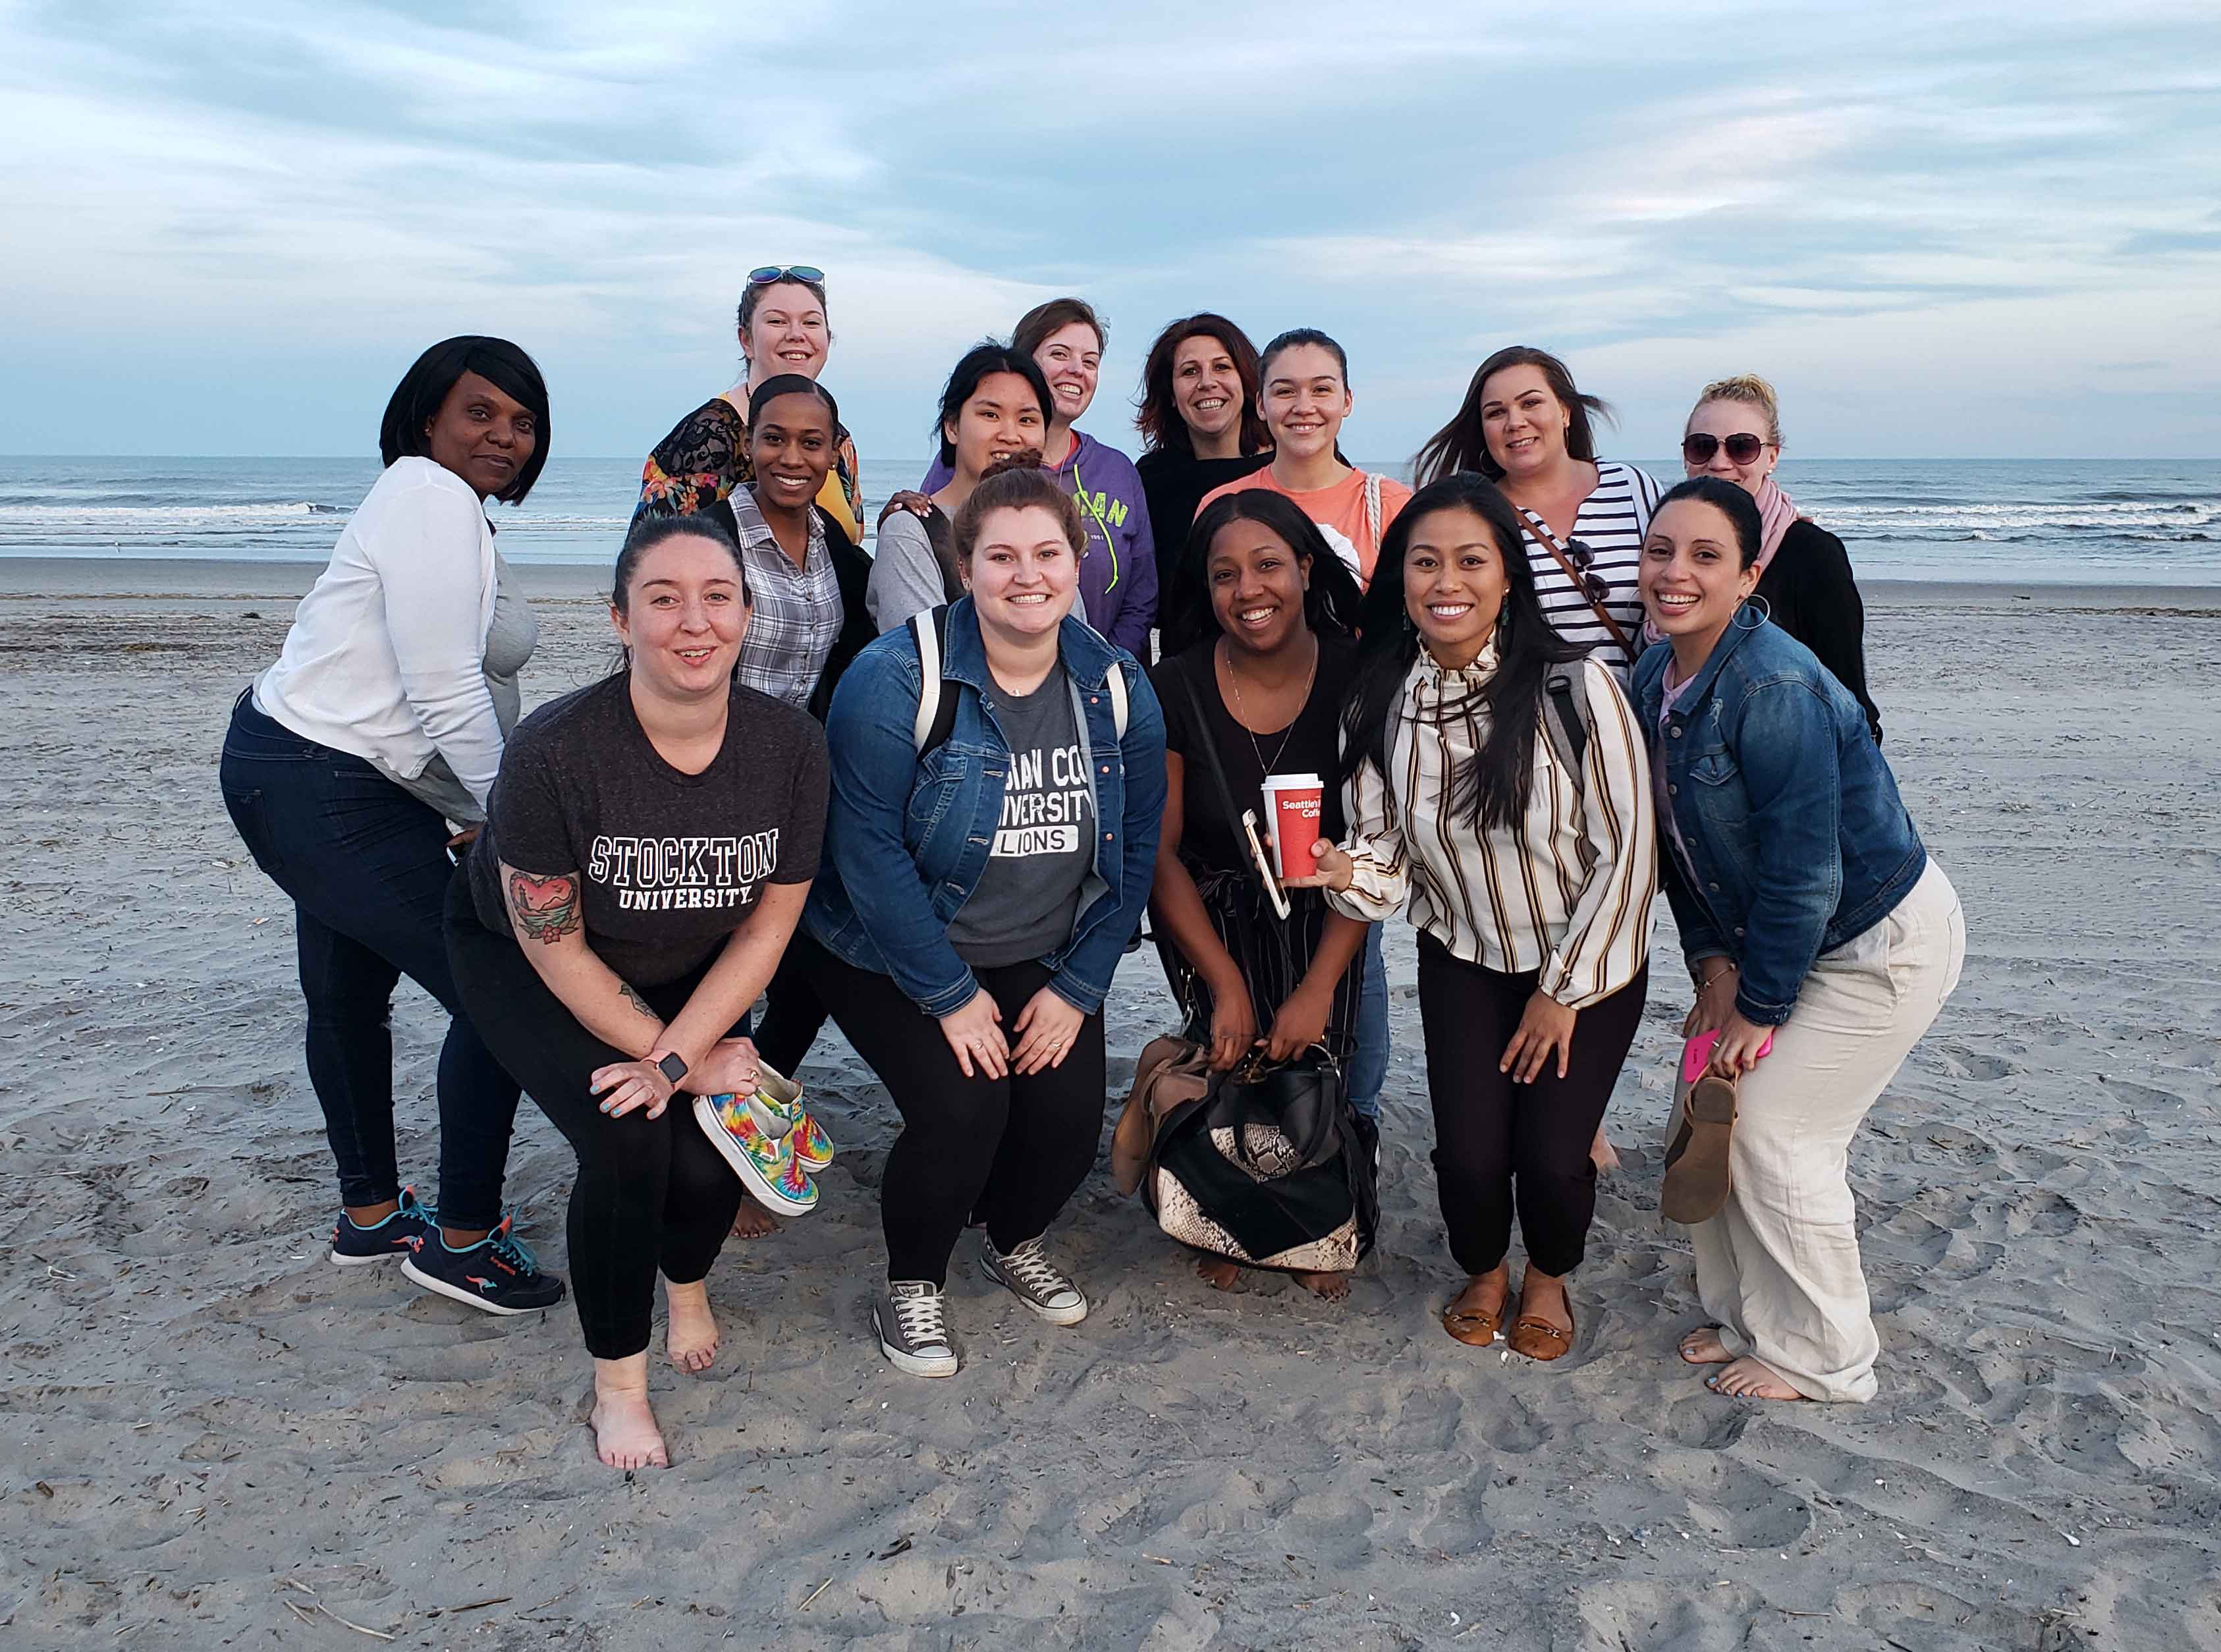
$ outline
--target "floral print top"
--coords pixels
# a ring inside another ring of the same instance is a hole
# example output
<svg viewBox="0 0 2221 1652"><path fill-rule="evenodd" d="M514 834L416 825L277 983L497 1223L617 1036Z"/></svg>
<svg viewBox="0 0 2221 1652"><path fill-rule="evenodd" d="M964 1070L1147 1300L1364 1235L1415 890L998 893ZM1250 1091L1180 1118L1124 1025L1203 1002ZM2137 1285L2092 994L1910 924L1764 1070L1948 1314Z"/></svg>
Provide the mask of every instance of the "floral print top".
<svg viewBox="0 0 2221 1652"><path fill-rule="evenodd" d="M735 490L754 479L748 453L744 413L722 395L687 416L654 448L645 463L640 498L633 520L635 525L650 517L692 514L727 500ZM863 514L857 454L850 433L842 426L838 428L834 466L816 501L840 524L853 543L861 544Z"/></svg>

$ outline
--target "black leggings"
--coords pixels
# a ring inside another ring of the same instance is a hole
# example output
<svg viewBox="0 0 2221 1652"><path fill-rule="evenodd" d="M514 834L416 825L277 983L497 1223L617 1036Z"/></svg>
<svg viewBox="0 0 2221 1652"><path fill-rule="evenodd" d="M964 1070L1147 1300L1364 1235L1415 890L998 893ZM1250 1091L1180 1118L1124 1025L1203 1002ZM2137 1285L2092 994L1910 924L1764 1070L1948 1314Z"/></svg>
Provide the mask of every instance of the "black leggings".
<svg viewBox="0 0 2221 1652"><path fill-rule="evenodd" d="M904 1123L885 1166L881 1203L890 1280L945 1283L948 1259L968 1220L980 1219L998 1252L1042 1235L1093 1166L1104 1104L1105 1057L1101 1013L1088 1015L1060 1066L1029 1075L965 1078L935 1017L925 1014L886 976L852 967L798 934L792 947L806 949L809 973L841 1031L886 1086ZM1015 1048L1015 1020L1052 973L1036 961L973 972L1002 1011L1001 1029Z"/></svg>
<svg viewBox="0 0 2221 1652"><path fill-rule="evenodd" d="M659 1119L637 1109L619 1118L604 1115L587 1086L596 1068L633 1059L587 1031L541 980L514 938L491 932L478 918L466 878L458 877L449 890L445 923L449 956L460 999L488 1046L572 1144L579 1161L566 1223L571 1281L588 1351L597 1359L621 1359L642 1352L649 1344L655 1273L679 1285L704 1280L733 1223L743 1194L742 1184L702 1131L687 1092L676 1092ZM664 1020L676 1017L706 971L706 966L672 983L636 989Z"/></svg>
<svg viewBox="0 0 2221 1652"><path fill-rule="evenodd" d="M1452 1255L1468 1275L1486 1274L1502 1262L1509 1248L1515 1204L1530 1265L1548 1275L1565 1275L1580 1265L1594 1210L1596 1174L1589 1151L1641 1018L1647 991L1647 967L1618 992L1578 1011L1566 1078L1559 1079L1554 1055L1530 1084L1517 1084L1498 1067L1536 985L1537 973L1504 974L1458 959L1424 932L1418 940L1418 990L1437 1145L1432 1156Z"/></svg>

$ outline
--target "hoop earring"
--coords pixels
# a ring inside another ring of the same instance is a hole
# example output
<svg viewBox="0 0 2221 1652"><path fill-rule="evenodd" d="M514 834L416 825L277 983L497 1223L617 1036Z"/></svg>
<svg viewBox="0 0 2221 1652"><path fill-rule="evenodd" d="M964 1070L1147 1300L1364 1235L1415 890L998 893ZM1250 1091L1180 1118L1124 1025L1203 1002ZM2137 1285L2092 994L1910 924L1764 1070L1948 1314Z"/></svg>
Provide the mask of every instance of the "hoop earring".
<svg viewBox="0 0 2221 1652"><path fill-rule="evenodd" d="M1730 623L1739 629L1748 631L1755 630L1771 618L1770 600L1755 593L1739 607ZM1755 611L1755 616L1751 623L1744 624L1742 620L1744 613Z"/></svg>

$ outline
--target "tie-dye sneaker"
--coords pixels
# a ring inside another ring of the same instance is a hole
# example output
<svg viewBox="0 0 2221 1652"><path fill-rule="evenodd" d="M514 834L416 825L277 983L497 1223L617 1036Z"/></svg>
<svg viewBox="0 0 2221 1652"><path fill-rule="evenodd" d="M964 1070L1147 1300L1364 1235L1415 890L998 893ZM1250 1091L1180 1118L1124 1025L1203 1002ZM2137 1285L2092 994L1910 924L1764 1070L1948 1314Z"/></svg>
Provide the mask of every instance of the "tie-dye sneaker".
<svg viewBox="0 0 2221 1652"><path fill-rule="evenodd" d="M814 1174L821 1172L831 1164L835 1156L835 1146L812 1113L804 1110L799 1111L791 1135L794 1161Z"/></svg>
<svg viewBox="0 0 2221 1652"><path fill-rule="evenodd" d="M816 1207L818 1192L809 1173L796 1160L790 1144L791 1129L772 1134L777 1124L756 1099L729 1093L695 1098L694 1114L704 1134L734 1170L752 1196L777 1214L804 1215Z"/></svg>
<svg viewBox="0 0 2221 1652"><path fill-rule="evenodd" d="M760 1064L759 1086L754 1098L770 1117L772 1129L789 1136L793 1156L805 1171L814 1173L823 1171L833 1161L835 1150L829 1136L804 1104L802 1085L779 1073L776 1070Z"/></svg>

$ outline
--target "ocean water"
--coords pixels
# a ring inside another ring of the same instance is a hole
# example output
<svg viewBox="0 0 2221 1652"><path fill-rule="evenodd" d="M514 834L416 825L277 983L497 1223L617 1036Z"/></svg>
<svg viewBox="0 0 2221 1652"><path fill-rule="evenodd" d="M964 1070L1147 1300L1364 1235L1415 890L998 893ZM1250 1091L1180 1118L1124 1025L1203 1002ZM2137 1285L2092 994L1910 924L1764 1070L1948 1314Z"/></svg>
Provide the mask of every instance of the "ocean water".
<svg viewBox="0 0 2221 1652"><path fill-rule="evenodd" d="M2221 461L1792 460L1778 474L1801 509L1845 541L1857 570L1865 579L2033 583L2221 584ZM379 469L375 460L0 457L0 555L321 561ZM554 458L525 506L494 510L504 554L519 562L604 563L612 557L629 516L640 476L637 459ZM924 460L867 461L864 488L873 506L923 474ZM1678 461L1645 462L1661 480L1679 479ZM1372 466L1406 476L1404 466Z"/></svg>

